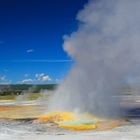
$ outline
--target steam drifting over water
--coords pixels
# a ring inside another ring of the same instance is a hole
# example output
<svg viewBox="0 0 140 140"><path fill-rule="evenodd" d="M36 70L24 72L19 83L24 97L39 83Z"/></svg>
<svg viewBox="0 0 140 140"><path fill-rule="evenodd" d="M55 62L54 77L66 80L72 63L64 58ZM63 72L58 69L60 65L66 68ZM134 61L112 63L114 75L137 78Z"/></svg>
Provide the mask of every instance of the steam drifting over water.
<svg viewBox="0 0 140 140"><path fill-rule="evenodd" d="M119 91L123 82L127 82L127 77L140 77L140 14L140 0L99 0L95 2L95 0L91 0L88 4L85 5L84 9L79 12L77 16L79 23L79 27L77 31L73 33L69 36L64 36L64 50L76 61L68 75L64 81L60 86L51 100L49 106L51 111L73 111L77 110L83 112L88 112L93 113L97 115L103 115L107 116L118 115L119 111L119 101L112 97L115 96L121 91Z"/></svg>

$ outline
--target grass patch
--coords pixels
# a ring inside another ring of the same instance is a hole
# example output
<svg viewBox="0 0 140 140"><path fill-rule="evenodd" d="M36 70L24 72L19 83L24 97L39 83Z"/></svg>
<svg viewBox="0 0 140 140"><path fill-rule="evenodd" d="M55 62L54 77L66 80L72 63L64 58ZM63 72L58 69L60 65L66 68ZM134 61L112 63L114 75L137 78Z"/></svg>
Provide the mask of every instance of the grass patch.
<svg viewBox="0 0 140 140"><path fill-rule="evenodd" d="M8 95L4 96L0 96L0 100L15 100L16 99L16 95Z"/></svg>
<svg viewBox="0 0 140 140"><path fill-rule="evenodd" d="M48 97L47 93L46 95L39 93L27 93L24 95L14 95L10 95L0 96L0 100L14 100L18 99L19 96L21 96L21 100L22 98L22 96L23 96L23 101L24 99L29 100L35 100L41 97L43 98L47 98ZM25 98L24 97L25 96Z"/></svg>

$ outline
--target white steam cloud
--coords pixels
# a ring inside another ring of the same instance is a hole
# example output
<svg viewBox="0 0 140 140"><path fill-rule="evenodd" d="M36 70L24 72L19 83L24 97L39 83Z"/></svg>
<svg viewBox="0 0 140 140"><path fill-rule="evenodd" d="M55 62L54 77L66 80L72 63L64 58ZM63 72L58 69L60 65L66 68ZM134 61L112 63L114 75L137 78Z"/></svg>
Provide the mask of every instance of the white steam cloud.
<svg viewBox="0 0 140 140"><path fill-rule="evenodd" d="M75 60L75 64L69 74L61 85L58 89L50 102L50 110L62 110L73 111L76 109L83 112L89 112L93 113L97 115L116 115L119 110L119 102L112 98L119 93L122 83L124 83L128 77L139 76L140 78L140 11L140 0L99 0L95 2L95 0L91 0L84 8L83 10L79 12L77 18L80 23L78 30L70 35L64 38L64 48L67 53Z"/></svg>

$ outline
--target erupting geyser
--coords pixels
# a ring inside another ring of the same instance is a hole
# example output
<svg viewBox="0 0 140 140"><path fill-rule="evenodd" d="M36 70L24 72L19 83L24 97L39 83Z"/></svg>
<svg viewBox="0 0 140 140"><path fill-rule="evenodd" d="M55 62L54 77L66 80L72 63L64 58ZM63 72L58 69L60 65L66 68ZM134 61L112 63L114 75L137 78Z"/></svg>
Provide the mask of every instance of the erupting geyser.
<svg viewBox="0 0 140 140"><path fill-rule="evenodd" d="M73 33L69 36L64 36L64 50L76 61L68 75L64 81L59 87L55 94L51 99L49 107L50 111L71 111L88 112L92 113L96 115L107 116L118 116L120 112L119 101L115 96L119 94L122 83L127 82L127 77L140 76L140 13L140 0L100 0L96 1L94 0L90 0L88 4L86 4L83 10L78 13L77 18L79 22L79 27L77 31Z"/></svg>

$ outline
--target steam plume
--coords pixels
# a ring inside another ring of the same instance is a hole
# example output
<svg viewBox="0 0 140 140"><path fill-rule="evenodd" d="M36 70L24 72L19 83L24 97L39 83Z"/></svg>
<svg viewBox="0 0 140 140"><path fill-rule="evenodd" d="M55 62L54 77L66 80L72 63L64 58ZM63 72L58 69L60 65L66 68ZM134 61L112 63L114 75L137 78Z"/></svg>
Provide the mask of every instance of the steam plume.
<svg viewBox="0 0 140 140"><path fill-rule="evenodd" d="M77 31L73 33L69 36L64 36L64 50L75 60L75 64L64 81L60 86L53 97L50 104L50 110L62 110L73 111L76 109L83 112L90 112L99 115L104 115L109 116L118 114L119 110L119 102L113 97L118 94L121 87L122 83L126 82L127 78L132 76L140 76L140 14L140 0L100 0L96 1L92 0L87 4L85 5L84 9L79 12L77 16L79 23L79 27Z"/></svg>

